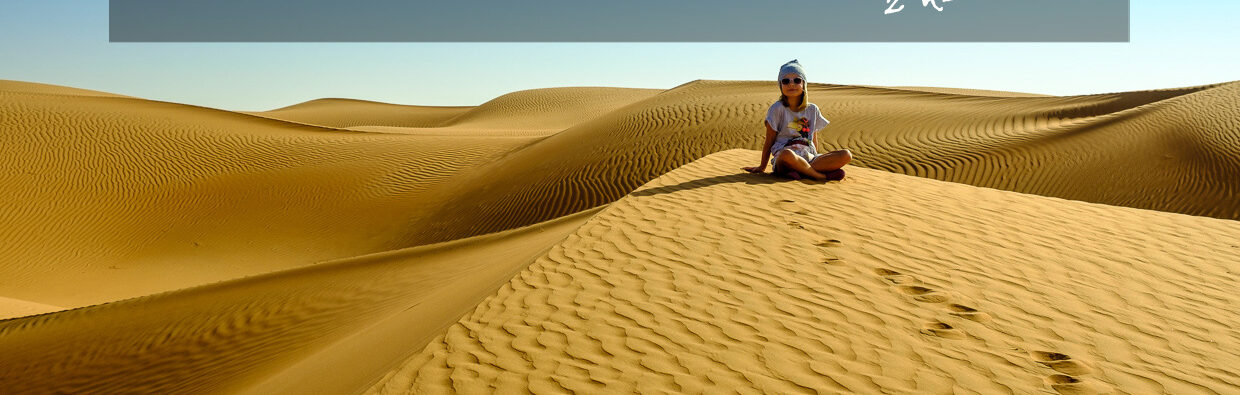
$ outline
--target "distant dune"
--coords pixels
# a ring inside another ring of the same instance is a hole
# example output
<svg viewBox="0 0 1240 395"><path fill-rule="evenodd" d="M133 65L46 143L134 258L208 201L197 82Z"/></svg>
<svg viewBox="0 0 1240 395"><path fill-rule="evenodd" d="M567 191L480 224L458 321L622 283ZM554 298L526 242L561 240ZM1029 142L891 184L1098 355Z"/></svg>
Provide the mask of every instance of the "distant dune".
<svg viewBox="0 0 1240 395"><path fill-rule="evenodd" d="M334 127L365 126L432 127L440 126L447 120L458 116L472 108L468 106L454 107L400 105L351 99L318 99L269 111L255 111L242 113L295 122Z"/></svg>
<svg viewBox="0 0 1240 395"><path fill-rule="evenodd" d="M863 87L867 87L908 90L925 92L975 96L1012 97L1054 97L1052 95L991 90L956 88L934 87L920 87L902 86L888 87L878 86L858 85Z"/></svg>
<svg viewBox="0 0 1240 395"><path fill-rule="evenodd" d="M1240 256L1240 83L1065 97L970 89L809 84L810 98L832 123L818 135L820 150L849 148L856 157L844 182L812 183L744 173L739 167L759 164L765 110L779 95L772 82L696 80L667 90L592 87L548 88L509 93L478 106L448 107L401 105L349 99L319 99L269 111L236 112L43 84L0 80L0 280L0 386L13 392L506 392L711 392L746 388L768 392L1102 392L1227 393L1240 391L1237 266Z"/></svg>
<svg viewBox="0 0 1240 395"><path fill-rule="evenodd" d="M133 98L131 97L110 93L78 88L38 83L7 80L0 79L0 93L12 94L19 93L26 93L56 95L79 96L109 97L118 98Z"/></svg>

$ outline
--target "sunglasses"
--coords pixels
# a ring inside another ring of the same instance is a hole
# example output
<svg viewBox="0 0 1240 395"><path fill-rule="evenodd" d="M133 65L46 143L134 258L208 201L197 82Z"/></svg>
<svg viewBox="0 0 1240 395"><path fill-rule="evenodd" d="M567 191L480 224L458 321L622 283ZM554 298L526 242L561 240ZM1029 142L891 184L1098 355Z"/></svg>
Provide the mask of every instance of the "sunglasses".
<svg viewBox="0 0 1240 395"><path fill-rule="evenodd" d="M790 80L790 79L785 78L780 80L783 85L794 84L800 85L803 82L801 78L795 78Z"/></svg>

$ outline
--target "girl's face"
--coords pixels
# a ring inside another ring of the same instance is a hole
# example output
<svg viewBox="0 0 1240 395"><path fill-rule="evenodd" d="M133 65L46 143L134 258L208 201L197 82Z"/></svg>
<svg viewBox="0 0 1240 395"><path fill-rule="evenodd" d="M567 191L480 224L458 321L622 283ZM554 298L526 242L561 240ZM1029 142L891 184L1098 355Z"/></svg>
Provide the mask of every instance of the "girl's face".
<svg viewBox="0 0 1240 395"><path fill-rule="evenodd" d="M799 83L794 82L801 79L796 73L787 73L781 79L780 84L782 93L788 97L799 97L803 91L805 82L803 80ZM785 79L790 81L787 85L781 81Z"/></svg>

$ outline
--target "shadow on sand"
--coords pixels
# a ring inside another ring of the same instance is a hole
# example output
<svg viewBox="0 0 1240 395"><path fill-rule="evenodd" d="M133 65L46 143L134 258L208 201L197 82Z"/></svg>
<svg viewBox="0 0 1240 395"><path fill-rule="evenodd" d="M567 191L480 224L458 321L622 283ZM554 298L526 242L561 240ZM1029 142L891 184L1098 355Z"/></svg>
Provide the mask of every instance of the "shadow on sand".
<svg viewBox="0 0 1240 395"><path fill-rule="evenodd" d="M650 196L686 190L720 184L741 182L752 185L766 185L785 182L799 182L809 184L825 184L829 181L818 181L806 178L797 180L776 176L771 173L758 174L748 173L722 175L687 181L676 184L646 189L632 192L631 196Z"/></svg>

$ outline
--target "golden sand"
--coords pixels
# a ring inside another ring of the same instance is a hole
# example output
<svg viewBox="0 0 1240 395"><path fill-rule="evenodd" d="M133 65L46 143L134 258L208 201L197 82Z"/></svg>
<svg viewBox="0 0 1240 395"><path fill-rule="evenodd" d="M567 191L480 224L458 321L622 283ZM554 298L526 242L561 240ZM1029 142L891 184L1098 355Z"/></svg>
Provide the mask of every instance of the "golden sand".
<svg viewBox="0 0 1240 395"><path fill-rule="evenodd" d="M770 82L698 80L665 90L590 87L520 90L473 107L412 106L345 99L321 99L266 112L228 111L41 84L0 80L0 252L0 393L96 392L405 393L565 392L1088 393L1240 393L1240 281L1240 183L1240 83L1065 97L970 89L809 84L810 96L832 123L818 135L820 151L849 148L856 158L843 182L784 181L739 170L759 163L765 110L779 94Z"/></svg>
<svg viewBox="0 0 1240 395"><path fill-rule="evenodd" d="M731 150L710 155L658 178L608 206L372 388L372 392L580 392L746 392L939 393L962 390L984 393L1032 393L1056 385L1080 389L1182 393L1235 391L1240 342L1233 331L1240 319L1231 309L1240 299L1240 285L1234 280L1240 258L1240 222L1047 198L856 168L840 183L774 182L733 171L752 160L753 150Z"/></svg>

